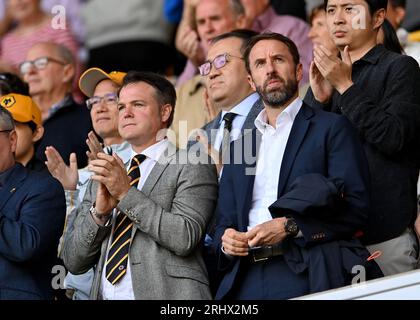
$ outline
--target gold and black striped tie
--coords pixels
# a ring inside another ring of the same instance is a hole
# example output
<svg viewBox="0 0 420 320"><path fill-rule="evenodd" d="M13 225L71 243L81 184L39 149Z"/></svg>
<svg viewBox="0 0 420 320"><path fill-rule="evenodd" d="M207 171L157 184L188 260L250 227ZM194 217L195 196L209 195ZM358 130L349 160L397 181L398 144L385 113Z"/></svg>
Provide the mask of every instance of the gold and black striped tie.
<svg viewBox="0 0 420 320"><path fill-rule="evenodd" d="M106 263L106 278L113 286L125 275L127 267L128 256L131 238L133 222L124 214L119 212L116 220L112 237L112 243L109 249L108 256ZM137 187L140 179L140 164L145 160L146 156L139 154L132 159L129 169L127 173L132 179L130 183L133 186Z"/></svg>

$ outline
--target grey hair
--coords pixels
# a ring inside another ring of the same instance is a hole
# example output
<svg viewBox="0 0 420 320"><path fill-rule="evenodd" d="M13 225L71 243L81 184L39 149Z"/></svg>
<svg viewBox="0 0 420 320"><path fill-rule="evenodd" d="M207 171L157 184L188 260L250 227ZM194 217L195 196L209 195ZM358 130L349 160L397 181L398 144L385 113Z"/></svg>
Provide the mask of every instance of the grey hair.
<svg viewBox="0 0 420 320"><path fill-rule="evenodd" d="M14 130L15 128L15 123L13 119L12 115L8 110L1 106L0 107L0 130Z"/></svg>
<svg viewBox="0 0 420 320"><path fill-rule="evenodd" d="M68 48L61 44L56 44L56 47L58 55L67 63L73 65L75 64L75 59L72 53Z"/></svg>
<svg viewBox="0 0 420 320"><path fill-rule="evenodd" d="M245 9L241 1L239 0L229 0L229 3L232 10L235 15L235 16L244 15L245 15Z"/></svg>

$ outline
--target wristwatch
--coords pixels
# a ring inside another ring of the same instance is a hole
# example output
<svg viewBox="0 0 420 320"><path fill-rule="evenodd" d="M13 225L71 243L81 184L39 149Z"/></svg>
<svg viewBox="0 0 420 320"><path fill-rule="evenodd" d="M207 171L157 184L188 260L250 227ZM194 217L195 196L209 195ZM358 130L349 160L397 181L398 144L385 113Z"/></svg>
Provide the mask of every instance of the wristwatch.
<svg viewBox="0 0 420 320"><path fill-rule="evenodd" d="M290 237L296 237L299 232L299 228L294 218L287 218L284 224L284 228L287 236Z"/></svg>
<svg viewBox="0 0 420 320"><path fill-rule="evenodd" d="M95 203L94 203L89 210L90 214L100 220L109 220L109 218L113 215L109 214L99 214L96 209Z"/></svg>

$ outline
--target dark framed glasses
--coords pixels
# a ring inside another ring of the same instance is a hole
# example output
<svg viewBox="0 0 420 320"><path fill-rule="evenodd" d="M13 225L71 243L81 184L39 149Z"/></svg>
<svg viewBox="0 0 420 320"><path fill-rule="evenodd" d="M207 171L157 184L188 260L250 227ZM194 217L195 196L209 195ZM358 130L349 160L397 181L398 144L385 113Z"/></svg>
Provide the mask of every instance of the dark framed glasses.
<svg viewBox="0 0 420 320"><path fill-rule="evenodd" d="M211 69L212 64L213 65L215 69L219 69L223 67L229 62L231 58L236 58L244 60L242 59L244 58L232 55L228 53L224 53L215 57L212 61L207 61L198 67L199 68L199 72L201 76L206 76L210 73Z"/></svg>
<svg viewBox="0 0 420 320"><path fill-rule="evenodd" d="M61 65L67 65L68 63L49 57L40 57L40 58L33 60L29 60L22 62L19 66L19 70L22 75L24 75L28 73L32 66L34 66L37 70L41 70L43 69L51 62L57 63Z"/></svg>
<svg viewBox="0 0 420 320"><path fill-rule="evenodd" d="M118 98L117 94L113 93L109 93L102 96L94 96L87 100L86 101L87 108L90 110L94 107L99 105L102 101L107 105L116 105L118 102Z"/></svg>

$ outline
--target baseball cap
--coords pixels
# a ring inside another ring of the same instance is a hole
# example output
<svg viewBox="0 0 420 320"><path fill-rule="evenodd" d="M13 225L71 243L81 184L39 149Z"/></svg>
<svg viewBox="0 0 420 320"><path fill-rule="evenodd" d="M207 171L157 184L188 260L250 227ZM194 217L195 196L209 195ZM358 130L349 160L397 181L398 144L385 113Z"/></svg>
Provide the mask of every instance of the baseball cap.
<svg viewBox="0 0 420 320"><path fill-rule="evenodd" d="M113 71L108 73L98 68L90 68L83 73L79 80L79 87L82 92L88 97L92 97L94 93L95 88L100 81L108 79L115 83L119 86L121 86L124 78L126 74L125 72Z"/></svg>
<svg viewBox="0 0 420 320"><path fill-rule="evenodd" d="M0 105L6 109L11 113L14 120L22 123L33 122L38 126L42 125L42 119L41 112L39 108L33 100L28 96L23 95L14 93L9 94L5 95L0 98Z"/></svg>

